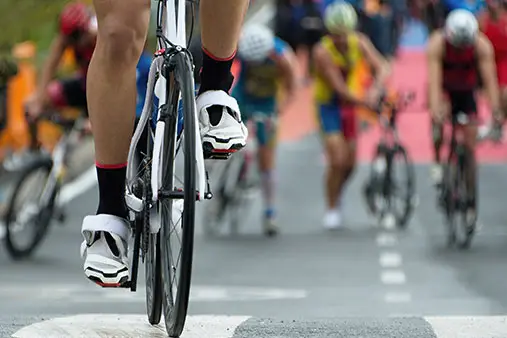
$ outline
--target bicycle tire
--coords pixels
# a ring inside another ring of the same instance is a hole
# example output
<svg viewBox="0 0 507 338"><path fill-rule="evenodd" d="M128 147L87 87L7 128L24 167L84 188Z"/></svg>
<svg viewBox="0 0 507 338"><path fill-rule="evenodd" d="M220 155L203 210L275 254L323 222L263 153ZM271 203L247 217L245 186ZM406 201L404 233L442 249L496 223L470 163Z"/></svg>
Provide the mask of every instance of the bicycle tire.
<svg viewBox="0 0 507 338"><path fill-rule="evenodd" d="M16 201L26 179L35 172L41 169L44 170L48 178L53 165L52 157L46 156L41 156L34 160L22 169L19 177L15 184L13 192L10 198L5 219L5 227L6 231L5 238L5 243L7 251L12 258L16 260L27 258L36 250L46 236L51 222L55 205L56 196L59 190L59 185L57 184L49 200L49 204L42 210L40 210L36 219L36 230L28 245L23 248L18 247L13 239L12 224L15 220L16 214Z"/></svg>
<svg viewBox="0 0 507 338"><path fill-rule="evenodd" d="M164 318L166 329L170 337L179 337L183 330L185 323L188 307L190 292L193 254L195 219L196 189L196 126L195 97L192 67L188 57L183 51L173 55L174 67L173 78L168 77L167 96L170 101L167 109L171 109L166 125L164 139L164 152L162 188L166 191L174 191L174 176L177 117L177 110L179 99L179 93L181 93L184 110L183 144L184 158L183 206L181 233L181 249L179 257L181 258L181 267L179 273L179 279L175 295L173 295L172 280L173 271L170 258L171 250L170 245L171 233L168 225L172 222L172 215L173 199L165 198L159 201L161 205L161 240L164 294Z"/></svg>
<svg viewBox="0 0 507 338"><path fill-rule="evenodd" d="M467 218L469 194L467 183L468 170L471 156L470 151L465 147L463 147L461 155L458 162L458 178L455 182L457 190L461 192L458 197L459 223L456 227L457 232L456 241L458 248L463 249L468 249L470 246L475 233L475 223L469 227Z"/></svg>
<svg viewBox="0 0 507 338"><path fill-rule="evenodd" d="M406 186L406 194L403 198L405 204L401 215L397 215L397 226L400 228L406 228L413 211L413 201L416 187L415 186L415 174L413 165L407 152L405 148L400 144L398 144L395 149L393 159L396 159L396 154L400 154L405 167L404 171L406 175L407 179Z"/></svg>
<svg viewBox="0 0 507 338"><path fill-rule="evenodd" d="M143 235L148 236L148 240L145 257L145 265L146 305L148 320L151 325L159 324L161 319L163 304L163 293L162 270L161 253L160 232L156 234L149 233ZM143 178L143 198L145 202L152 200L151 181L151 171L145 169L150 167L147 164L142 174ZM143 224L135 229L141 228L141 231L150 231L150 209L145 206L144 211L140 214L140 218L135 221ZM152 138L148 136L152 133L150 132L151 126L149 122L145 128L147 138L142 140L146 142L146 156L150 156L150 161L152 154Z"/></svg>
<svg viewBox="0 0 507 338"><path fill-rule="evenodd" d="M443 175L441 198L445 213L447 228L447 246L450 247L454 246L457 240L455 218L456 204L456 200L454 192L456 187L456 183L458 180L458 160L454 149L451 149L444 170L444 177Z"/></svg>

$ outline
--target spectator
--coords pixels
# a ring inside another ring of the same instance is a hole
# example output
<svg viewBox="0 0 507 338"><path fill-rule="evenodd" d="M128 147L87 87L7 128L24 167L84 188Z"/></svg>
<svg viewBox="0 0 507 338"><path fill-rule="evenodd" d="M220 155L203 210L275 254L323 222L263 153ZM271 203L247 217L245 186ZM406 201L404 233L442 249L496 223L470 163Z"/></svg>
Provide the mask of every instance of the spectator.
<svg viewBox="0 0 507 338"><path fill-rule="evenodd" d="M405 0L351 0L349 1L356 9L360 19L360 30L368 36L378 51L391 62L396 52L404 16L406 12Z"/></svg>

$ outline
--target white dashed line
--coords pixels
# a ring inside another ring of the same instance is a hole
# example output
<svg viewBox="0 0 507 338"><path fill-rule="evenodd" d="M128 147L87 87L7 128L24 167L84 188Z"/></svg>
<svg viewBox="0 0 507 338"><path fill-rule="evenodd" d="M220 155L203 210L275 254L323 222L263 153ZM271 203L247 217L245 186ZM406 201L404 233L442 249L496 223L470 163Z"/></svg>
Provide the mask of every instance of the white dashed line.
<svg viewBox="0 0 507 338"><path fill-rule="evenodd" d="M387 292L384 297L384 301L387 303L406 303L411 302L412 298L410 293L406 292Z"/></svg>
<svg viewBox="0 0 507 338"><path fill-rule="evenodd" d="M376 240L378 246L383 247L391 247L396 245L397 243L397 239L395 234L393 233L389 233L383 232L379 234L378 233Z"/></svg>
<svg viewBox="0 0 507 338"><path fill-rule="evenodd" d="M380 255L379 262L381 267L384 268L399 268L402 264L402 258L400 254L396 252L382 252Z"/></svg>
<svg viewBox="0 0 507 338"><path fill-rule="evenodd" d="M383 270L381 273L381 280L384 284L389 285L398 285L405 284L406 282L406 277L404 272L400 270Z"/></svg>
<svg viewBox="0 0 507 338"><path fill-rule="evenodd" d="M412 297L410 293L399 289L398 287L406 285L407 279L406 275L403 269L403 259L401 253L396 248L398 241L396 232L390 231L382 231L377 235L376 240L377 245L381 248L379 255L379 264L381 268L380 275L380 280L388 289L384 296L384 302L391 305L409 303L412 301Z"/></svg>

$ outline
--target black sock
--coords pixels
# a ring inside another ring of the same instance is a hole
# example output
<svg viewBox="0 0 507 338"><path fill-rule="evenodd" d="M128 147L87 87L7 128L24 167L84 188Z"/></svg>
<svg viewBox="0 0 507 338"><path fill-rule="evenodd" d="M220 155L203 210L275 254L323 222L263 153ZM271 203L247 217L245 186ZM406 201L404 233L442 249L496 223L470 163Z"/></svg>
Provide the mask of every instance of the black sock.
<svg viewBox="0 0 507 338"><path fill-rule="evenodd" d="M128 211L125 200L126 165L116 166L103 166L97 165L96 169L97 173L99 190L99 205L97 210L97 214L105 214L114 215L123 218L127 218L128 214Z"/></svg>
<svg viewBox="0 0 507 338"><path fill-rule="evenodd" d="M235 55L234 53L230 58L224 59L219 59L213 56L203 48L202 53L203 57L202 68L200 74L201 83L199 90L199 94L209 90L222 90L226 92L230 91L234 79L231 70Z"/></svg>
<svg viewBox="0 0 507 338"><path fill-rule="evenodd" d="M201 83L198 94L202 93L209 90L222 90L229 93L234 79L231 70L235 54L227 59L221 59L215 58L203 48L202 53L203 57L202 68L200 74ZM211 106L208 110L211 125L217 125L222 117L222 107L218 106Z"/></svg>

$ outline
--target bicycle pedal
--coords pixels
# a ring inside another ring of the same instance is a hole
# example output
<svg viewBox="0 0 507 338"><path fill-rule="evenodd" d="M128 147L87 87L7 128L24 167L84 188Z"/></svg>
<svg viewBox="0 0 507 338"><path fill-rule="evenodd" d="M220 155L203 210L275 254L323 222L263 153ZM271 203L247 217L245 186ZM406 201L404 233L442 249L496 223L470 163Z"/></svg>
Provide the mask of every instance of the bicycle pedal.
<svg viewBox="0 0 507 338"><path fill-rule="evenodd" d="M215 153L217 152L210 153L206 153L205 151L204 158L204 159L219 160L228 160L231 155L231 153Z"/></svg>

